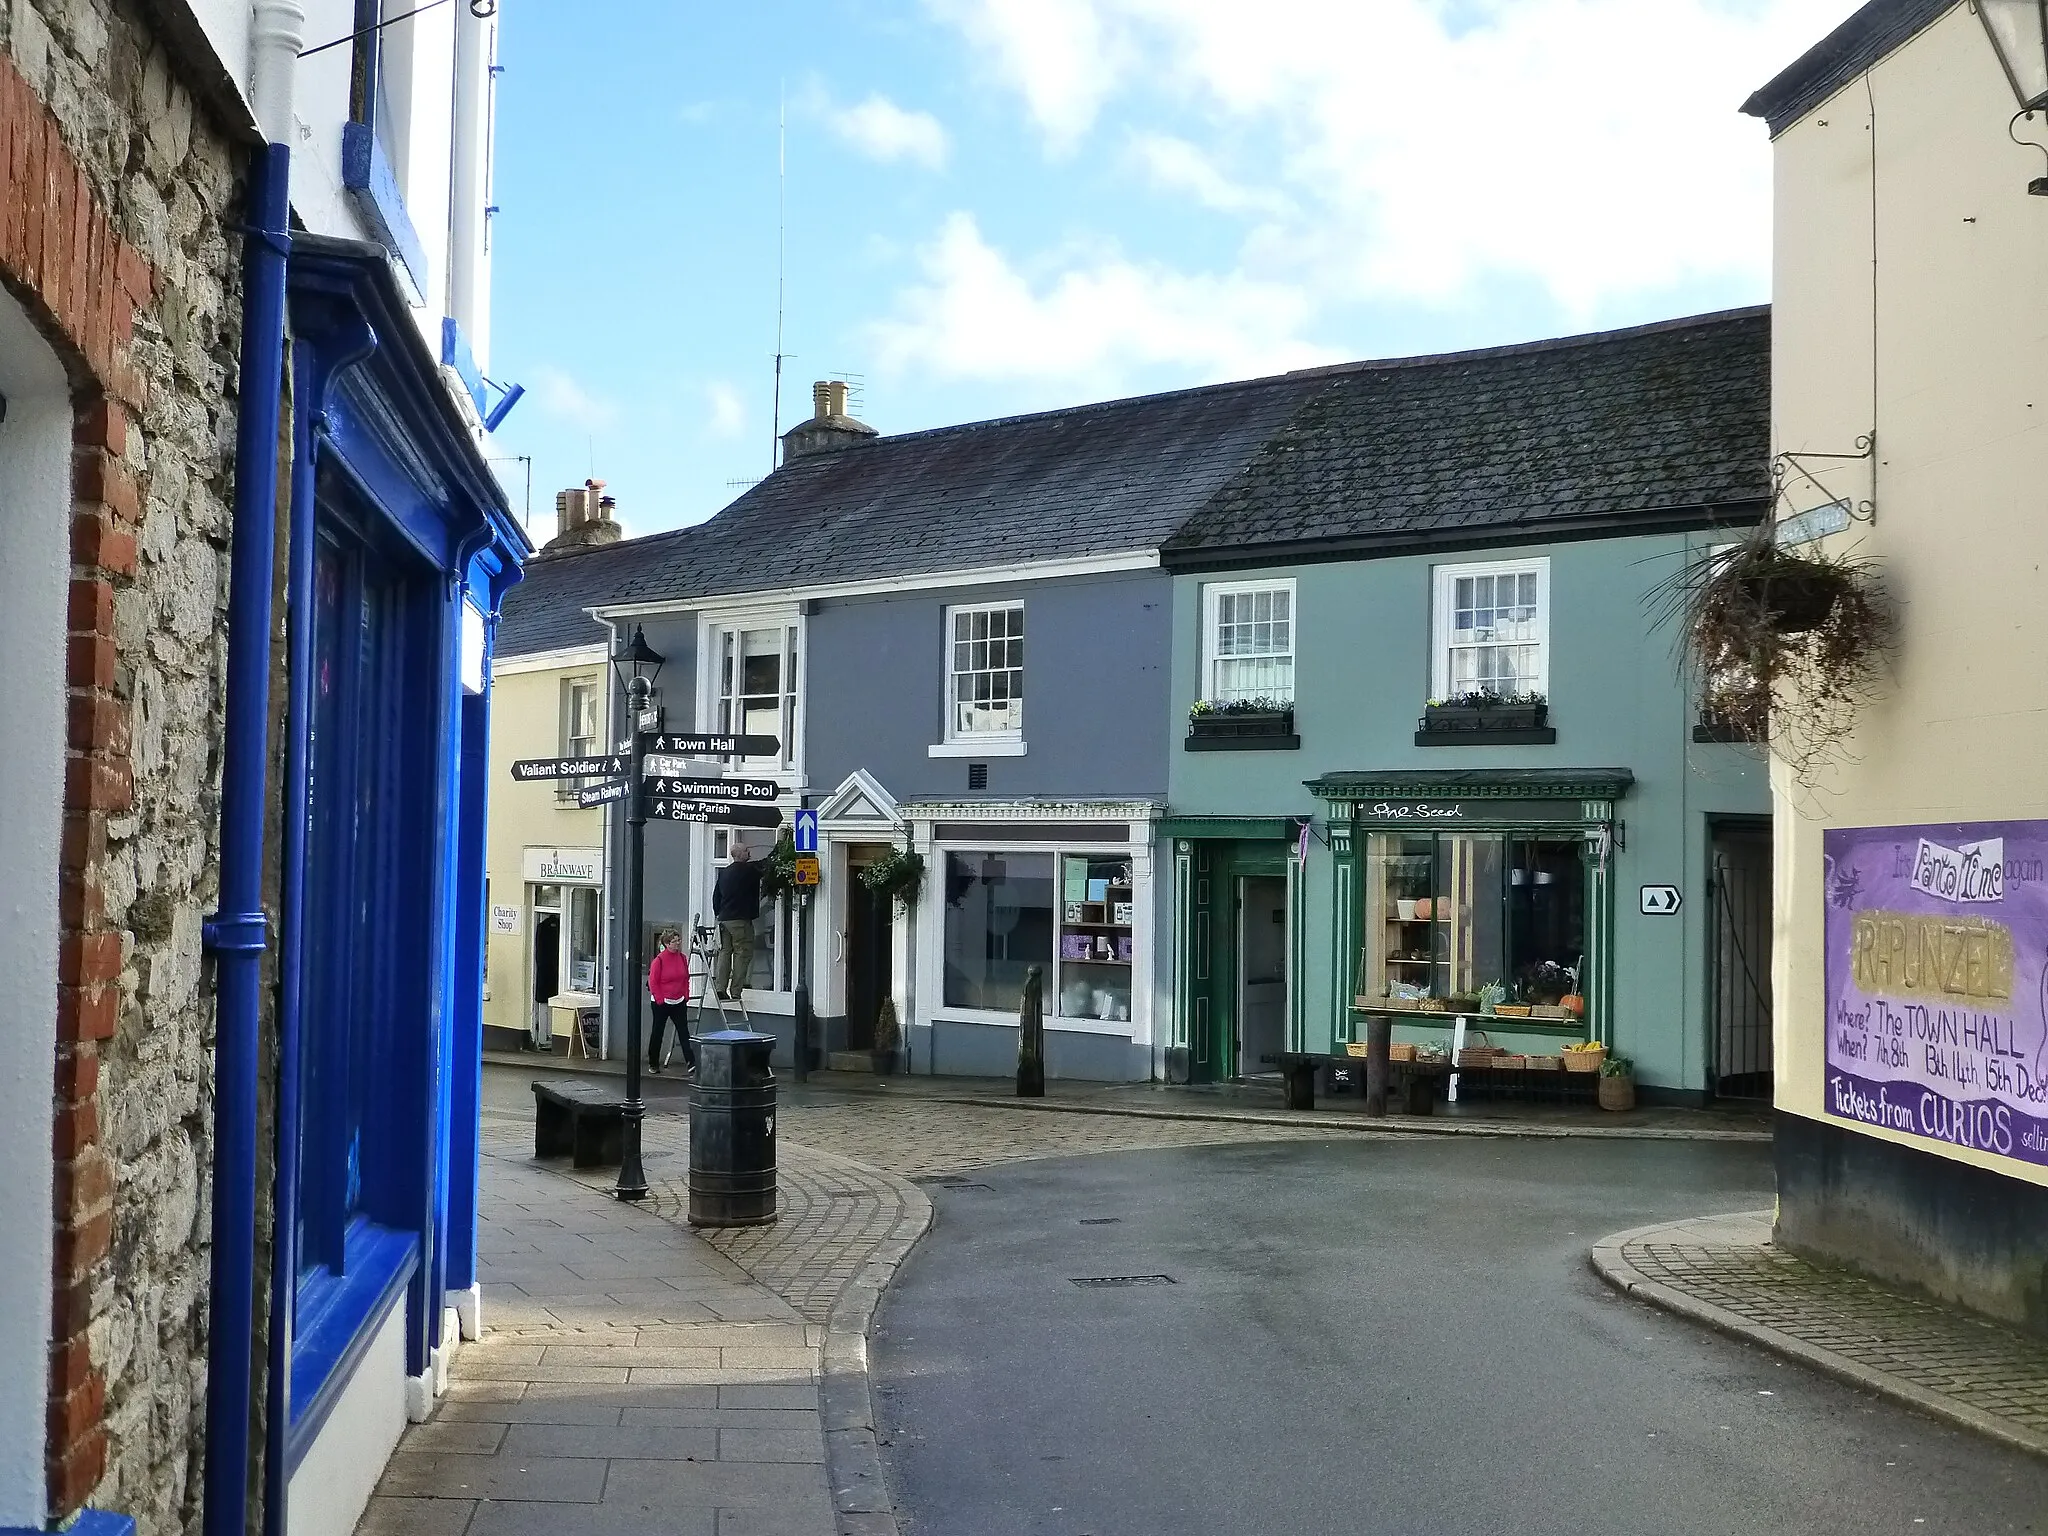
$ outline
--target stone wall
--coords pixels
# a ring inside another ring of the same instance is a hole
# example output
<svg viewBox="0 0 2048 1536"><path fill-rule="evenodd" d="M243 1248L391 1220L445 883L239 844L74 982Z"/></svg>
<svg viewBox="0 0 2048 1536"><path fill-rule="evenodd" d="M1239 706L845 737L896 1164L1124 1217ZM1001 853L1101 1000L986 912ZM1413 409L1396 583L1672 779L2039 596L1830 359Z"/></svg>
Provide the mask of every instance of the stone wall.
<svg viewBox="0 0 2048 1536"><path fill-rule="evenodd" d="M43 326L71 370L77 411L61 979L55 1160L57 1244L51 1380L50 1501L59 1517L88 1502L134 1514L144 1534L198 1529L205 1386L213 1001L200 927L215 900L227 562L240 298L239 241L229 234L247 153L196 99L136 0L0 0L0 276Z"/></svg>

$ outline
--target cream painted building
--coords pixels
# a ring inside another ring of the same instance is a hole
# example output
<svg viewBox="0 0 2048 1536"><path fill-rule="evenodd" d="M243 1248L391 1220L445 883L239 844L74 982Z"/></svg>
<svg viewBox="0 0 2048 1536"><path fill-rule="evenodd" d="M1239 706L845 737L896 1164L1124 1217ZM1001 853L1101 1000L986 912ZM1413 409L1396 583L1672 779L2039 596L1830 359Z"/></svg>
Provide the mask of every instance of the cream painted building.
<svg viewBox="0 0 2048 1536"><path fill-rule="evenodd" d="M2017 101L1975 8L1964 0L1876 0L1759 92L1744 109L1769 121L1775 159L1774 448L1785 488L1779 520L1839 497L1855 519L1825 542L1877 557L1898 618L1896 661L1840 762L1809 790L1776 764L1775 1018L1781 1239L2048 1331L2048 978L2048 889L2036 851L2048 847L2048 609L2033 600L2048 548L2048 197L2027 195L2045 155L2007 137ZM2048 122L2036 113L2030 136L2048 141Z"/></svg>
<svg viewBox="0 0 2048 1536"><path fill-rule="evenodd" d="M486 842L489 912L483 1017L486 1049L521 1049L546 1039L559 1054L584 1049L583 1040L571 1040L581 1014L587 1022L602 1009L606 863L604 810L579 808L573 780L516 781L511 770L515 760L589 755L603 750L608 741L605 632L590 620L591 643L497 658L493 677L490 781L492 788ZM602 1052L602 1029L592 1043Z"/></svg>

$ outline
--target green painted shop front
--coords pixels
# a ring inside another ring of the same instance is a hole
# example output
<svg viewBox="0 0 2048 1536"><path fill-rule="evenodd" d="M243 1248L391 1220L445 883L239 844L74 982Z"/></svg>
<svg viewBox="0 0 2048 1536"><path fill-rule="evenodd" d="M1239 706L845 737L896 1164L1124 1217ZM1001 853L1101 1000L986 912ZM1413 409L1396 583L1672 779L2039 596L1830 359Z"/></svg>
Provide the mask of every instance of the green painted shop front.
<svg viewBox="0 0 2048 1536"><path fill-rule="evenodd" d="M1303 1036L1299 980L1302 975L1303 915L1302 863L1297 855L1302 822L1293 819L1180 817L1164 823L1173 855L1175 984L1165 1070L1170 1081L1204 1083L1259 1075L1275 1070L1264 1058L1282 1050L1300 1049Z"/></svg>

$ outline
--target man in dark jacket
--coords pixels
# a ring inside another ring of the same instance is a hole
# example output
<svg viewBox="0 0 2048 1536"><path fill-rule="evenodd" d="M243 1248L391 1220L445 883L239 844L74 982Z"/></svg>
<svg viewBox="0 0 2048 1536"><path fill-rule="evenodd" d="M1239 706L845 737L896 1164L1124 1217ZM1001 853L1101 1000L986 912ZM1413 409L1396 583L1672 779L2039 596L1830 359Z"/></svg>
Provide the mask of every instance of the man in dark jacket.
<svg viewBox="0 0 2048 1536"><path fill-rule="evenodd" d="M711 903L722 934L713 983L714 992L727 1001L736 1000L750 978L756 926L760 910L761 867L753 863L749 847L735 836L729 863L717 874Z"/></svg>

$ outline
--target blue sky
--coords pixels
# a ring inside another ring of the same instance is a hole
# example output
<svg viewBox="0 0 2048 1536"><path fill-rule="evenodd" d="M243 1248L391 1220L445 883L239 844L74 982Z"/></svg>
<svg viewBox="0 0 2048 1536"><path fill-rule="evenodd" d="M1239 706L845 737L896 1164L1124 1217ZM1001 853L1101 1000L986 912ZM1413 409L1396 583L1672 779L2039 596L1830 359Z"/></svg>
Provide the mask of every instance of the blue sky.
<svg viewBox="0 0 2048 1536"><path fill-rule="evenodd" d="M1848 14L1852 0L846 0L525 0L504 8L495 190L492 376L528 386L492 451L532 457L535 534L552 532L552 493L593 473L608 482L634 534L704 519L769 470L776 312L777 95L788 104L784 428L808 411L813 378L861 375L863 418L887 433L1348 359L1482 346L1756 302L1769 297L1769 153L1763 126L1736 111L1745 96ZM503 463L515 506L524 495L524 466Z"/></svg>

